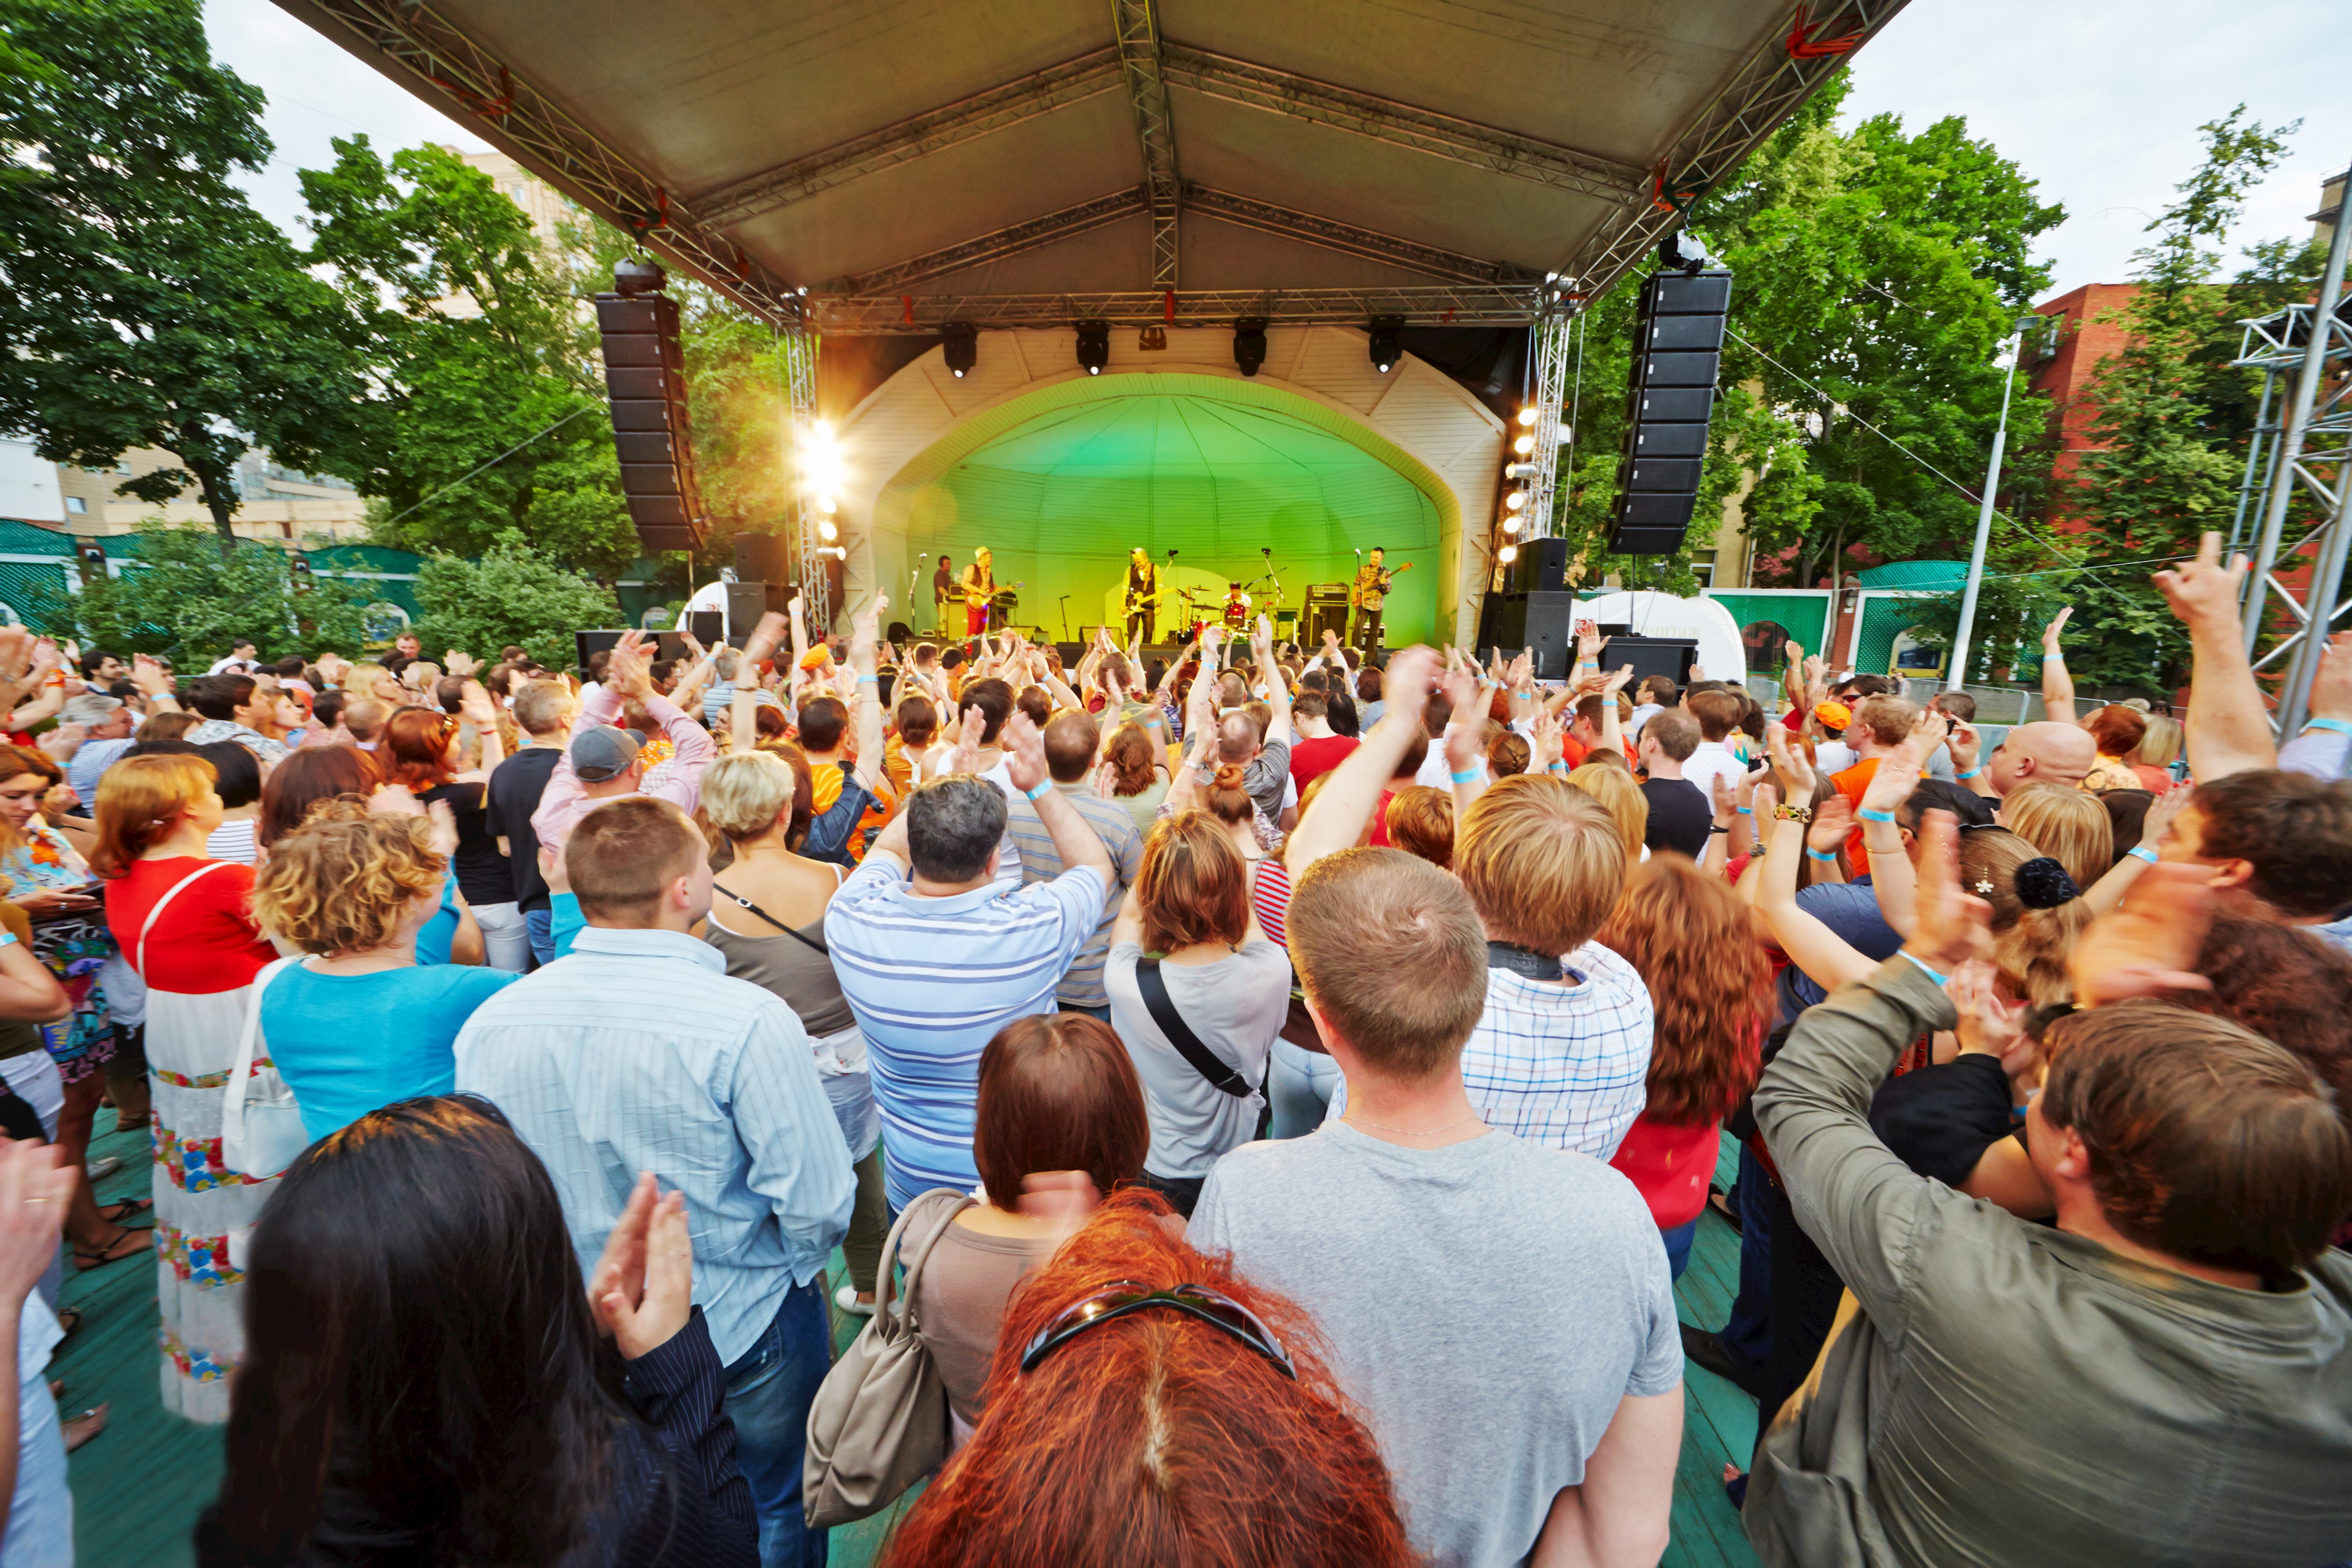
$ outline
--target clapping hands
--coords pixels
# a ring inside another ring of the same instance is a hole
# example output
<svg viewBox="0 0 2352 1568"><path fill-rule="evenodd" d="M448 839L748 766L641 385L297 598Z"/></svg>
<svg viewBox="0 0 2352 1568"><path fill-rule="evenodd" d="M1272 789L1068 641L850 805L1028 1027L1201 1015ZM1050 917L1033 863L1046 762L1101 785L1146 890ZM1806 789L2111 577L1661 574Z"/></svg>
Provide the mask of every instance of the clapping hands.
<svg viewBox="0 0 2352 1568"><path fill-rule="evenodd" d="M623 1357L635 1360L661 1346L686 1326L691 1316L692 1250L682 1190L658 1196L655 1176L641 1173L590 1277L587 1292L601 1333L614 1340Z"/></svg>

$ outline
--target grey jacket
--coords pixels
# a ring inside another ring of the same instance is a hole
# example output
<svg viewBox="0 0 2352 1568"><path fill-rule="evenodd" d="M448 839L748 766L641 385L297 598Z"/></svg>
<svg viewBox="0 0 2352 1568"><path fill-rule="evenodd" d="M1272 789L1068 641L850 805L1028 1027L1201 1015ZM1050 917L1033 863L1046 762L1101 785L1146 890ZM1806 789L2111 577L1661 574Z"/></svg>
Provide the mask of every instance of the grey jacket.
<svg viewBox="0 0 2352 1568"><path fill-rule="evenodd" d="M2085 1239L2024 1221L1911 1172L1874 1136L1865 1119L1873 1092L1908 1040L1955 1019L1942 989L1902 956L1807 1012L1756 1090L1755 1113L1801 1219L1849 1288L1816 1370L1761 1442L1744 1511L1745 1528L1764 1561L1789 1568L2075 1568L2253 1565L2306 1568L2352 1558L2352 1261L2331 1251L2291 1291L2274 1293L2230 1288L2126 1260Z"/></svg>

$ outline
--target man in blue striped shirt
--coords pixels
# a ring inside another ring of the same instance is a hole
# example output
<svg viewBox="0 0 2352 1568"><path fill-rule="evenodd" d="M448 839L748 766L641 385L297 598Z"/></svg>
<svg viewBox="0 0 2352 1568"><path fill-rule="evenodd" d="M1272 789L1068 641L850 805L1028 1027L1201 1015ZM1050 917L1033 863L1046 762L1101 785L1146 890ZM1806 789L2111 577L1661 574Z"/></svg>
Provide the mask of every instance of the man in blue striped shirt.
<svg viewBox="0 0 2352 1568"><path fill-rule="evenodd" d="M1066 871L1053 880L1009 890L995 881L1009 808L997 786L973 775L950 775L918 788L828 906L824 936L842 989L867 1041L874 1092L884 1121L887 1197L894 1213L933 1186L971 1190L979 1180L972 1152L979 1059L1001 1027L1019 1018L1053 1013L1062 976L1102 921L1114 873L1097 833L1053 788L1038 728L1016 712L1003 727L1010 781L1034 806Z"/></svg>
<svg viewBox="0 0 2352 1568"><path fill-rule="evenodd" d="M801 1483L808 1409L830 1364L825 1312L813 1282L848 1227L855 1192L849 1153L816 1072L812 1044L791 1008L766 988L726 976L719 953L690 934L710 907L712 881L702 835L673 803L635 795L596 805L570 830L563 863L587 924L569 954L509 987L473 1014L456 1040L457 1088L489 1098L545 1164L562 1200L584 1274L593 1267L641 1170L686 1193L694 1249L693 1291L727 1372L725 1406L738 1433L737 1454L760 1514L761 1568L824 1563L825 1536L804 1529Z"/></svg>
<svg viewBox="0 0 2352 1568"><path fill-rule="evenodd" d="M1140 873L1143 841L1130 813L1122 803L1101 796L1086 784L1087 774L1096 760L1098 733L1094 718L1076 709L1064 709L1044 729L1045 751L1055 794L1085 821L1100 841L1111 862L1112 877L1104 915L1095 932L1074 958L1055 993L1063 1010L1084 1010L1108 1021L1109 1011L1104 975L1113 918L1129 884ZM1024 883L1049 883L1066 869L1036 810L1025 800L1012 801L1007 834L1018 850Z"/></svg>

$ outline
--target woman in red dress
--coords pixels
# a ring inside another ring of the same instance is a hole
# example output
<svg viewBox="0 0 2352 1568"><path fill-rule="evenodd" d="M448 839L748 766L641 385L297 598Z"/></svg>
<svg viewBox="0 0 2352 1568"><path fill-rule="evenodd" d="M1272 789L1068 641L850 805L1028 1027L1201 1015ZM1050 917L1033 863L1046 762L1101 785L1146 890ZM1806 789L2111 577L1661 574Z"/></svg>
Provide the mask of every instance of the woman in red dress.
<svg viewBox="0 0 2352 1568"><path fill-rule="evenodd" d="M227 1235L255 1223L276 1181L254 1181L224 1166L221 1147L222 1097L239 1043L249 984L276 956L247 909L255 873L249 866L205 858L206 838L224 818L210 764L198 756L169 755L127 758L104 774L97 800L98 843L91 867L104 882L107 919L123 954L148 985L146 1039L156 1130L159 1291L163 1344L163 1395L164 1407L195 1421L224 1422L228 1416L228 1381L243 1351L242 1277L228 1260Z"/></svg>

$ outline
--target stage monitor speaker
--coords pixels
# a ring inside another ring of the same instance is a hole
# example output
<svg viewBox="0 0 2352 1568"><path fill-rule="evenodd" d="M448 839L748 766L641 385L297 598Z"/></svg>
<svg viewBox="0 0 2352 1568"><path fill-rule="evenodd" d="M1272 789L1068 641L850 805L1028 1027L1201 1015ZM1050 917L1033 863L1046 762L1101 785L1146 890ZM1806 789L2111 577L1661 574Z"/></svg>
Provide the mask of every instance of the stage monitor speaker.
<svg viewBox="0 0 2352 1568"><path fill-rule="evenodd" d="M1612 671L1631 664L1634 671L1628 689L1637 688L1640 681L1653 675L1663 675L1673 680L1678 688L1688 685L1697 649L1696 639L1637 636L1610 637L1601 653L1602 667Z"/></svg>
<svg viewBox="0 0 2352 1568"><path fill-rule="evenodd" d="M1496 618L1495 644L1508 655L1530 648L1534 651L1533 674L1537 679L1567 680L1574 659L1575 594L1568 591L1541 591L1506 595Z"/></svg>
<svg viewBox="0 0 2352 1568"><path fill-rule="evenodd" d="M1517 556L1507 570L1507 591L1515 593L1563 591L1568 589L1566 576L1570 561L1569 541L1559 538L1544 537L1520 541Z"/></svg>
<svg viewBox="0 0 2352 1568"><path fill-rule="evenodd" d="M1309 649L1319 649L1326 631L1332 632L1344 643L1348 636L1350 612L1345 584L1310 585L1302 614L1297 641Z"/></svg>
<svg viewBox="0 0 2352 1568"><path fill-rule="evenodd" d="M1716 270L1693 275L1661 272L1645 280L1641 292L1619 474L1617 510L1606 545L1621 555L1670 554L1679 549L1692 518L1703 469L1731 284L1729 272Z"/></svg>
<svg viewBox="0 0 2352 1568"><path fill-rule="evenodd" d="M641 540L649 553L699 549L707 534L707 523L695 473L677 302L664 294L598 293L595 303L623 493ZM657 288L660 270L641 263L638 270L649 270Z"/></svg>
<svg viewBox="0 0 2352 1568"><path fill-rule="evenodd" d="M784 583L794 580L792 543L784 535L763 533L744 533L736 535L732 542L734 573L739 581Z"/></svg>

